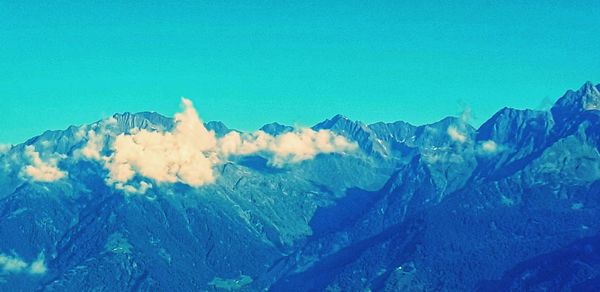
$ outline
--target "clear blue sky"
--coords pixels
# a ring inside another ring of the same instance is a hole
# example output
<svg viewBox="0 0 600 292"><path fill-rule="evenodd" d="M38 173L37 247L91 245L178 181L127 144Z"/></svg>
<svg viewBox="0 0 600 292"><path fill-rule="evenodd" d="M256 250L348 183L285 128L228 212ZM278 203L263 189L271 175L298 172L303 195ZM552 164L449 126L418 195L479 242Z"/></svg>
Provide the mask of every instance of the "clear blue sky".
<svg viewBox="0 0 600 292"><path fill-rule="evenodd" d="M587 80L600 82L600 1L431 1L427 4L407 1L212 1L205 3L198 1L108 1L0 1L0 143L18 143L47 129L63 129L69 125L89 123L117 112L156 111L170 116L177 110L180 95L192 99L205 120L221 120L233 128L252 130L271 121L308 126L339 113L367 122L404 120L416 124L428 123L459 113L465 104L471 107L475 116L474 124L479 124L501 107L536 108L546 99L556 99L567 89L578 87Z"/></svg>

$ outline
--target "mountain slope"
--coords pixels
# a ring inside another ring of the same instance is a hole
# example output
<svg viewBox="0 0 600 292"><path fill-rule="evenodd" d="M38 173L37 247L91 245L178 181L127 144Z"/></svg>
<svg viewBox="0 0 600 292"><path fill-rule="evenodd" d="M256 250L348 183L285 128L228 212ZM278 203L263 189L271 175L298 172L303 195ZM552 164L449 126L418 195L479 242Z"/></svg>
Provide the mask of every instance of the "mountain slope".
<svg viewBox="0 0 600 292"><path fill-rule="evenodd" d="M275 165L265 150L223 158L213 167L215 182L193 188L184 181L161 182L137 173L129 182L137 188L146 187L141 195L112 182L108 160L118 150L114 144L119 136L140 133L173 133L178 123L157 113L119 114L92 124L46 132L0 154L0 289L30 291L96 290L119 291L195 290L352 291L367 289L378 291L429 291L531 289L591 289L598 286L597 238L600 227L600 87L587 82L579 90L566 92L549 112L503 108L476 130L461 118L446 118L430 125L414 126L404 122L366 124L338 115L312 127L312 131L328 130L357 143L358 150L346 153L322 153L291 164ZM292 127L273 123L262 127L258 137L297 133ZM209 122L204 125L220 139L240 133L219 122ZM85 146L98 146L99 159L85 159ZM32 180L32 173L49 181Z"/></svg>

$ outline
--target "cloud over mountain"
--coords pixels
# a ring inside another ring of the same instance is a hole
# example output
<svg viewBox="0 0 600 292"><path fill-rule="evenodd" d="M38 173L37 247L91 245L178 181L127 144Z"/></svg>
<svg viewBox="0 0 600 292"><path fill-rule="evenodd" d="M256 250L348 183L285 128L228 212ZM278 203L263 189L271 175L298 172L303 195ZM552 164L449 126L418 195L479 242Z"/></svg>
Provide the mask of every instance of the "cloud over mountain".
<svg viewBox="0 0 600 292"><path fill-rule="evenodd" d="M18 273L27 272L32 275L41 275L46 273L47 269L43 253L40 253L37 259L30 264L25 261L16 255L7 255L0 252L0 270L4 273Z"/></svg>
<svg viewBox="0 0 600 292"><path fill-rule="evenodd" d="M106 166L109 171L109 181L125 183L134 178L136 174L153 179L157 182L173 183L180 181L193 186L199 186L213 182L215 179L212 168L218 161L215 150L217 142L214 132L209 132L204 126L190 100L183 99L184 112L175 115L176 128L171 132L162 132L142 130L132 134L121 134L116 137L111 147L113 154L106 160Z"/></svg>
<svg viewBox="0 0 600 292"><path fill-rule="evenodd" d="M498 146L495 142L491 140L487 140L481 144L481 148L484 152L489 153L494 153L498 151Z"/></svg>
<svg viewBox="0 0 600 292"><path fill-rule="evenodd" d="M21 175L34 181L45 182L52 182L56 181L65 177L67 173L61 170L57 167L58 159L55 157L50 158L46 161L43 161L40 156L40 153L35 150L35 146L31 145L25 147L25 151L24 153L28 160L29 160L30 164L25 166L21 171Z"/></svg>
<svg viewBox="0 0 600 292"><path fill-rule="evenodd" d="M88 132L88 143L78 152L85 158L102 161L109 172L107 182L129 193L143 193L152 186L147 183L136 188L128 183L138 176L149 178L158 183L171 183L180 182L196 187L212 183L216 178L213 167L233 156L264 155L269 159L270 165L277 167L312 159L318 154L351 151L357 149L357 145L328 130L315 131L309 128L303 128L276 136L260 131L249 133L230 132L223 137L217 138L215 132L207 130L190 100L182 98L183 111L175 115L175 128L171 131L151 131L144 129L136 130L129 134L123 133L115 136L110 145L111 155L102 157L105 129Z"/></svg>
<svg viewBox="0 0 600 292"><path fill-rule="evenodd" d="M457 127L453 126L449 126L447 130L448 135L449 135L452 140L457 142L462 143L466 142L467 138L466 135L458 130Z"/></svg>
<svg viewBox="0 0 600 292"><path fill-rule="evenodd" d="M7 144L0 144L0 154L2 154L9 151L10 150L12 146Z"/></svg>
<svg viewBox="0 0 600 292"><path fill-rule="evenodd" d="M250 155L258 153L263 153L269 157L269 163L273 166L278 167L282 167L286 165L312 159L317 155L321 153L332 153L337 152L352 151L356 149L357 145L348 141L346 138L335 134L328 130L322 130L316 131L309 128L303 128L292 132L288 132L277 136L272 136L260 130L250 134L242 134L235 132L229 133L219 140L219 146L220 154L226 157L230 155Z"/></svg>

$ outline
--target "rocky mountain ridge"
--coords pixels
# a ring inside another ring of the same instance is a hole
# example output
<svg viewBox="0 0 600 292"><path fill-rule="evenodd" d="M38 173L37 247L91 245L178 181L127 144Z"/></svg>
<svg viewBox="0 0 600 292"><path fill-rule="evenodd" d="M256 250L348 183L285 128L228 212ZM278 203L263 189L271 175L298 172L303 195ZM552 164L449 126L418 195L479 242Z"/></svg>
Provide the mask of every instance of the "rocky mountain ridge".
<svg viewBox="0 0 600 292"><path fill-rule="evenodd" d="M357 143L358 149L350 153L329 153L285 167L273 167L262 154L240 157L234 156L216 166L216 182L196 188L183 183L156 183L143 195L129 195L106 183L107 171L100 162L76 158L89 140L89 131L103 135L104 154L110 154L113 137L142 130L168 132L175 128L174 120L155 113L119 114L86 126L46 132L0 154L0 287L4 290L42 291L65 290L153 291L190 290L352 291L370 289L374 291L412 291L521 289L532 290L558 286L563 289L598 288L600 272L593 256L600 247L595 239L600 228L600 86L587 82L579 90L566 92L549 111L502 109L476 129L461 118L446 118L430 125L416 126L403 122L366 124L338 115L312 127L313 131L328 130ZM38 151L41 162L54 165L66 173L63 179L51 182L30 181L23 177L23 170L32 160L30 150ZM272 123L260 129L274 136L295 131L292 127ZM220 138L233 131L220 122L208 122L205 126ZM560 279L544 276L551 272L560 272ZM556 267L566 260L573 269ZM582 261L582 254L592 257Z"/></svg>

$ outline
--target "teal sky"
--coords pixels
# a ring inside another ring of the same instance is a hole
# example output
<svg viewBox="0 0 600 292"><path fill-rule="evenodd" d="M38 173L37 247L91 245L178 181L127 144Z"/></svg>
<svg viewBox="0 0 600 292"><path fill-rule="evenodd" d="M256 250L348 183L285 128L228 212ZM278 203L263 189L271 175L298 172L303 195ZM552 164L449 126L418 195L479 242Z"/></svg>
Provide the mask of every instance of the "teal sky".
<svg viewBox="0 0 600 292"><path fill-rule="evenodd" d="M539 108L544 99L556 100L567 89L578 87L586 81L600 82L600 22L597 16L599 1L426 1L305 1L118 1L24 1L0 1L0 143L19 143L48 129L63 129L69 125L89 123L117 112L156 111L170 116L178 110L180 95L192 99L204 120L221 120L234 129L251 130L272 121L289 124L310 125L339 113L366 122L403 120L416 124L433 122L449 115L457 115L466 104L474 110L474 124L479 124L502 107Z"/></svg>

